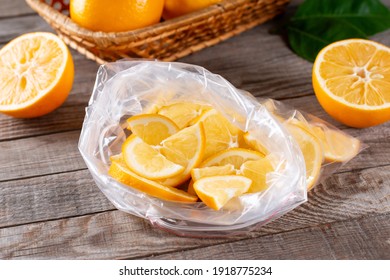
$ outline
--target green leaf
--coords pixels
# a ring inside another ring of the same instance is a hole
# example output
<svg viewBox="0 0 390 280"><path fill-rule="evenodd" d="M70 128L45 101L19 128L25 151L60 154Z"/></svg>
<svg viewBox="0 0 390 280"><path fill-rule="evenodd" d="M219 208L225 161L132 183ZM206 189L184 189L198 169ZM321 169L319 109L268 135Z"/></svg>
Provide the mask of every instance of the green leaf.
<svg viewBox="0 0 390 280"><path fill-rule="evenodd" d="M367 38L372 35L390 28L390 10L378 0L307 0L301 4L288 25L288 34L290 46L300 56L310 61L314 61L318 53L322 48L331 43L339 40L351 38Z"/></svg>

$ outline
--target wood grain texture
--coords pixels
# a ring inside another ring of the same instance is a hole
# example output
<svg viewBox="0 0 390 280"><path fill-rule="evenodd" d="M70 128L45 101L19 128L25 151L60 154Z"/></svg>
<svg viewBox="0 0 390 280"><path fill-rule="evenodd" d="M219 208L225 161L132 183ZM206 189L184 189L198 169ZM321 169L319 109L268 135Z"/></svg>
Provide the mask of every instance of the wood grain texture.
<svg viewBox="0 0 390 280"><path fill-rule="evenodd" d="M182 259L186 260L209 259L283 259L335 259L339 260L346 259L390 259L390 214L370 216L363 218L326 224L298 230L227 243L190 250L185 250L173 253L153 256L146 259Z"/></svg>
<svg viewBox="0 0 390 280"><path fill-rule="evenodd" d="M0 19L0 43L4 44L17 37L23 34L28 32L47 31L52 31L51 27L41 18L35 14L28 15L21 17L12 17L8 18Z"/></svg>
<svg viewBox="0 0 390 280"><path fill-rule="evenodd" d="M80 171L36 177L22 180L11 181L6 183L2 183L0 190L0 227L5 227L13 225L29 223L40 221L50 220L83 215L93 213L116 209L102 193L95 184L91 176L87 170Z"/></svg>
<svg viewBox="0 0 390 280"><path fill-rule="evenodd" d="M90 212L112 210L111 206L105 202L101 195L95 194L89 185L93 183L87 178L80 178L84 175L90 177L84 172L72 172L67 179L76 178L77 186L65 183L55 187L58 177L67 175L62 174L52 180L52 183L46 185L29 179L27 184L22 183L9 186L5 189L1 188L0 197L8 194L2 202L6 209L0 218L3 226L0 230L0 258L30 258L34 259L49 258L89 258L93 259L116 258L136 258L212 245L233 242L229 239L205 239L181 238L152 228L146 221L118 211L111 211L95 214ZM250 238L315 227L319 225L358 219L375 215L386 215L390 213L390 166L386 167L365 169L357 173L348 172L335 175L310 193L309 201L286 215L252 233ZM31 204L23 203L14 204L11 188L15 194L22 191L25 187L24 198L35 206L33 214L22 214L31 209ZM25 223L27 215L30 224L15 226L7 226L12 217L12 224ZM246 239L249 237L237 237L232 240ZM58 220L38 222L49 218ZM76 201L66 204L72 197ZM82 214L86 216L73 217ZM80 196L86 196L83 200Z"/></svg>
<svg viewBox="0 0 390 280"><path fill-rule="evenodd" d="M34 11L29 7L25 1L26 0L1 0L0 19L6 17L14 17L32 14Z"/></svg>
<svg viewBox="0 0 390 280"><path fill-rule="evenodd" d="M72 131L68 132L55 134L4 142L0 142L0 182L8 180L24 178L34 176L40 176L55 173L77 170L86 168L77 147L80 131Z"/></svg>

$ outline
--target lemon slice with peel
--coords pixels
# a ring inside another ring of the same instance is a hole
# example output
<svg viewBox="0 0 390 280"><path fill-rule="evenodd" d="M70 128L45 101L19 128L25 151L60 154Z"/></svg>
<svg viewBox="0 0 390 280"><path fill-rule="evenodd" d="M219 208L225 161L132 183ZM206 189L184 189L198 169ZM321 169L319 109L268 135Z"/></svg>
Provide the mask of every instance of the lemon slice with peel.
<svg viewBox="0 0 390 280"><path fill-rule="evenodd" d="M210 106L187 102L182 102L178 103L174 103L163 107L158 111L158 114L162 115L167 117L176 123L180 130L181 129L191 125L191 121L199 117L204 111L212 109Z"/></svg>
<svg viewBox="0 0 390 280"><path fill-rule="evenodd" d="M200 179L204 177L208 177L220 175L234 175L236 174L236 170L232 164L226 164L228 165L220 166L213 166L209 167L197 168L192 169L191 174L193 180L195 181Z"/></svg>
<svg viewBox="0 0 390 280"><path fill-rule="evenodd" d="M306 173L306 181L307 189L310 190L314 185L317 181L320 175L321 167L323 160L323 151L320 142L317 137L300 126L289 123L284 124L288 130L291 134L299 146L302 152L305 161Z"/></svg>
<svg viewBox="0 0 390 280"><path fill-rule="evenodd" d="M144 114L138 115L132 117L127 120L128 127L132 132L134 134L141 138L145 143L152 145L158 145L165 139L179 131L179 129L175 123L170 119L164 116L156 114Z"/></svg>
<svg viewBox="0 0 390 280"><path fill-rule="evenodd" d="M233 165L235 169L240 169L241 165L245 162L249 160L258 160L264 158L264 154L259 152L247 149L239 148L233 148L223 151L207 159L201 163L200 167L221 166L227 165L229 164Z"/></svg>
<svg viewBox="0 0 390 280"><path fill-rule="evenodd" d="M319 140L323 150L325 161L330 162L344 162L348 161L354 157L359 153L361 145L359 140L344 133L327 127L323 125L314 123L309 123L295 119L292 119L287 122L298 126L315 136Z"/></svg>
<svg viewBox="0 0 390 280"><path fill-rule="evenodd" d="M248 191L249 193L253 193L263 191L268 188L267 181L267 174L274 171L274 169L269 159L266 157L261 159L252 161L252 160L244 162L241 166L239 174L251 179L253 183Z"/></svg>
<svg viewBox="0 0 390 280"><path fill-rule="evenodd" d="M181 190L156 183L155 181L149 180L140 176L128 169L127 165L125 164L124 160L113 160L108 172L109 175L118 181L124 184L144 192L154 197L166 200L178 202L187 202L189 203L198 201L198 197Z"/></svg>
<svg viewBox="0 0 390 280"><path fill-rule="evenodd" d="M202 123L198 123L184 129L162 141L160 151L167 159L177 164L184 166L185 170L180 174L174 177L158 181L162 184L172 186L178 186L190 178L192 169L198 167L201 162L202 162L205 149L205 135Z"/></svg>
<svg viewBox="0 0 390 280"><path fill-rule="evenodd" d="M125 161L127 165L131 170L139 175L144 177L148 179L163 179L174 176L184 171L184 167L180 165L168 160L162 155L156 149L151 146L147 144L140 138L132 134L125 142L122 147L122 153Z"/></svg>
<svg viewBox="0 0 390 280"><path fill-rule="evenodd" d="M317 126L311 125L311 129L321 142L324 152L324 157L327 162L347 162L358 154L360 150L361 145L359 140L336 130L326 128L321 126Z"/></svg>
<svg viewBox="0 0 390 280"><path fill-rule="evenodd" d="M239 141L243 134L241 130L232 124L223 116L214 109L207 111L198 119L199 122L203 122L206 138L206 148L204 157L207 158L219 152L230 148L239 147Z"/></svg>
<svg viewBox="0 0 390 280"><path fill-rule="evenodd" d="M221 208L230 200L235 197L239 196L248 191L252 183L252 180L243 176L233 175L227 175L223 176L219 176L205 177L194 182L193 188L198 196L206 205L215 210L219 210Z"/></svg>
<svg viewBox="0 0 390 280"><path fill-rule="evenodd" d="M268 150L267 150L263 144L254 137L248 132L246 132L243 136L243 138L245 142L250 148L260 152L265 155L269 154Z"/></svg>

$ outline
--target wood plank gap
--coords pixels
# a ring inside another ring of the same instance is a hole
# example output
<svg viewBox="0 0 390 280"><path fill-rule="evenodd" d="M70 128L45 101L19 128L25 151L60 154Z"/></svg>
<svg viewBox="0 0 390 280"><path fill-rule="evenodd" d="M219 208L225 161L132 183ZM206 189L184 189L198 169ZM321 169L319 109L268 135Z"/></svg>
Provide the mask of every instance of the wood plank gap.
<svg viewBox="0 0 390 280"><path fill-rule="evenodd" d="M295 95L296 96L283 97L275 98L274 100L280 101L284 101L289 100L296 99L304 97L307 97L315 95L314 93L307 93L309 94ZM258 97L261 98L268 98L265 96L263 97Z"/></svg>
<svg viewBox="0 0 390 280"><path fill-rule="evenodd" d="M159 257L166 255L169 255L173 253L180 252L188 252L199 249L207 248L211 248L219 246L226 244L232 244L242 242L248 240L254 240L262 238L269 236L274 236L276 237L281 235L295 232L303 230L315 229L316 228L321 229L325 229L330 228L335 225L341 224L347 222L357 222L368 218L385 217L390 217L390 212L385 214L371 214L359 217L354 219L350 219L340 220L328 223L314 225L312 226L296 228L291 230L282 231L277 233L272 233L259 235L254 237L255 236L250 236L240 239L233 240L228 238L228 241L214 244L206 245L201 245L196 247L177 250L174 250L170 252L166 252L159 254L160 253L154 254L148 254L143 256L139 256L132 258L125 258L122 260L136 260L148 258Z"/></svg>
<svg viewBox="0 0 390 280"><path fill-rule="evenodd" d="M108 212L119 211L121 211L116 208L112 208L114 209L108 209L101 211L97 211L89 213L79 215L75 215L59 218L48 219L35 221L31 223L21 223L8 226L0 226L0 230L3 229L11 228L21 226L25 226L32 225L38 223L55 221L67 219L77 218L81 217L85 217L89 216L96 215Z"/></svg>
<svg viewBox="0 0 390 280"><path fill-rule="evenodd" d="M36 134L28 136L12 137L4 139L0 139L0 143L3 142L5 142L19 140L31 138L34 138L42 136L54 135L56 134L68 132L79 131L81 132L81 127L78 129L68 129L57 131L50 133L51 132L46 133Z"/></svg>
<svg viewBox="0 0 390 280"><path fill-rule="evenodd" d="M48 173L38 175L34 175L21 178L15 178L3 180L0 180L0 184L2 182L4 182L21 181L36 178L45 177L55 175L70 173L75 172L86 170L89 168L78 168L80 169L67 170L58 172Z"/></svg>
<svg viewBox="0 0 390 280"><path fill-rule="evenodd" d="M36 15L38 14L34 12L28 12L30 13L26 13L15 15L8 15L0 16L0 21L3 20L11 19L16 18L26 17ZM4 42L0 42L1 45Z"/></svg>

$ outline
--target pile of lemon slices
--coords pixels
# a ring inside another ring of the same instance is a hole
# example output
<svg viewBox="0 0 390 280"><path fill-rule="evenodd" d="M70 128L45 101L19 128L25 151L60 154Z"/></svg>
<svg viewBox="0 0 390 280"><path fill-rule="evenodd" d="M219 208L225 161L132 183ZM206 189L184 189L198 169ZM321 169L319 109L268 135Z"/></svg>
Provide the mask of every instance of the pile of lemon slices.
<svg viewBox="0 0 390 280"><path fill-rule="evenodd" d="M264 191L268 187L267 180L267 174L274 171L275 167L267 150L256 138L233 125L221 114L210 106L191 103L175 103L160 108L156 106L151 113L133 116L126 121L131 134L122 145L122 153L111 157L110 175L120 182L142 191L152 196L167 200L179 202L195 202L199 199L212 209L219 210L230 200L245 193L252 193ZM305 123L288 121L285 125L299 145L305 158L307 173L307 185L308 189L312 188L320 175L321 165L325 159L332 161L344 161L356 155L359 149L357 143L352 143L354 139L332 130L323 130L319 127L309 127Z"/></svg>

